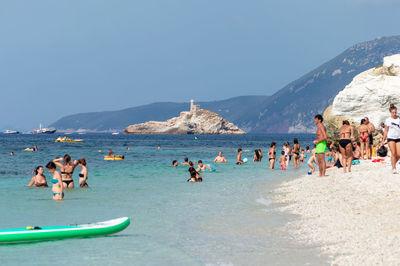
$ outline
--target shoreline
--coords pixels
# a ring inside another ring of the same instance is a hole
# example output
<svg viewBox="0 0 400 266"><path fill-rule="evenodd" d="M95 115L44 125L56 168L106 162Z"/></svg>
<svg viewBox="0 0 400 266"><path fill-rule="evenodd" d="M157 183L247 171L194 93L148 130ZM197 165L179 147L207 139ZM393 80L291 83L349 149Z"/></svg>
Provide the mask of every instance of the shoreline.
<svg viewBox="0 0 400 266"><path fill-rule="evenodd" d="M306 246L319 246L322 253L332 259L328 262L334 265L369 265L373 264L398 265L400 261L398 246L400 245L400 196L400 175L392 175L390 163L387 159L384 163L373 163L369 161L362 161L360 165L354 166L351 173L344 174L343 169L327 171L327 177L320 178L315 175L303 175L296 179L282 183L274 190L275 196L275 202L279 203L278 211L291 213L300 216L296 220L287 224L286 229L295 241Z"/></svg>

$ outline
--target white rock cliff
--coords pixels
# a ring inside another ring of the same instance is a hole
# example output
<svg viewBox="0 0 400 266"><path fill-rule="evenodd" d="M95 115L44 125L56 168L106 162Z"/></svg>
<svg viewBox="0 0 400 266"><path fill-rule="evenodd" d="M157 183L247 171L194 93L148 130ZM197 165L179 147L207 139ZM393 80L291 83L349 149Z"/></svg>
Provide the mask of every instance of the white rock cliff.
<svg viewBox="0 0 400 266"><path fill-rule="evenodd" d="M344 88L334 99L331 113L335 116L345 117L359 123L361 119L367 116L376 127L389 116L389 105L393 103L400 108L400 53L396 55L385 57L383 65L363 72L353 78L351 83Z"/></svg>

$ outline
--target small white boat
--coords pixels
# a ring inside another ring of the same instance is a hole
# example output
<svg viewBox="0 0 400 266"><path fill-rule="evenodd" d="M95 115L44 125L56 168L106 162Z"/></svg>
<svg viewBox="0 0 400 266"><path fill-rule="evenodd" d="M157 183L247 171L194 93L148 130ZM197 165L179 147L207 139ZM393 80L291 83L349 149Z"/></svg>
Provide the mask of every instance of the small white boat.
<svg viewBox="0 0 400 266"><path fill-rule="evenodd" d="M113 132L112 135L119 135L119 132Z"/></svg>
<svg viewBox="0 0 400 266"><path fill-rule="evenodd" d="M17 131L10 130L6 130L5 129L4 134L18 134L21 132Z"/></svg>

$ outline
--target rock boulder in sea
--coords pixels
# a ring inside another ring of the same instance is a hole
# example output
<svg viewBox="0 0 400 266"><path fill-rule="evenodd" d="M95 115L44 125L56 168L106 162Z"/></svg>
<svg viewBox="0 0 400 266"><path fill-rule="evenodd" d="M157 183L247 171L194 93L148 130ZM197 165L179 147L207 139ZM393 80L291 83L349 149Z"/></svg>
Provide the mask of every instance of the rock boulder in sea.
<svg viewBox="0 0 400 266"><path fill-rule="evenodd" d="M354 77L351 83L349 84L341 91L337 95L334 99L332 106L327 108L324 114L325 124L327 125L329 138L334 139L337 135L343 119L347 119L356 127L364 117L368 117L371 122L375 125L376 129L380 129L380 123L385 121L389 114L388 108L392 102L400 108L400 54L385 57L383 65L365 71ZM376 135L373 141L377 141Z"/></svg>
<svg viewBox="0 0 400 266"><path fill-rule="evenodd" d="M212 111L200 109L197 105L198 109L181 112L179 117L172 118L164 122L154 121L138 124L128 126L124 132L127 134L247 134L236 126Z"/></svg>

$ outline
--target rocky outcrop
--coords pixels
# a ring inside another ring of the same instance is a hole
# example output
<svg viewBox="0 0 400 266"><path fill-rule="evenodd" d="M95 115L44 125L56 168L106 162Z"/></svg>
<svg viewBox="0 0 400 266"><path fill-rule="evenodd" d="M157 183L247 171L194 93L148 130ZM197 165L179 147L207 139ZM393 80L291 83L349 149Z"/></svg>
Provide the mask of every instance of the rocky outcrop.
<svg viewBox="0 0 400 266"><path fill-rule="evenodd" d="M354 77L351 83L348 85L334 98L332 106L327 108L324 114L325 122L329 129L328 132L330 139L337 137L338 131L344 119L351 121L352 125L356 127L364 117L368 117L371 122L375 125L375 128L379 129L381 124L389 115L389 105L393 103L400 106L400 54L385 57L383 65L368 70ZM377 142L379 137L375 135L374 142Z"/></svg>
<svg viewBox="0 0 400 266"><path fill-rule="evenodd" d="M128 134L244 134L246 133L236 126L212 111L201 109L194 112L185 111L180 113L180 116L168 120L164 122L154 121L128 126L124 132Z"/></svg>

